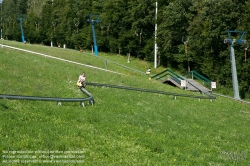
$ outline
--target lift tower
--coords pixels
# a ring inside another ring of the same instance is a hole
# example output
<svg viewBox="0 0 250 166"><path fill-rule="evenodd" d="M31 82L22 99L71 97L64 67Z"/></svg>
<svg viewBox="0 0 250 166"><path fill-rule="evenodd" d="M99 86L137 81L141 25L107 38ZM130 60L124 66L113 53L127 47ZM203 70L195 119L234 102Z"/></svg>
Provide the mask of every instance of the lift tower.
<svg viewBox="0 0 250 166"><path fill-rule="evenodd" d="M95 23L99 23L100 21L100 16L98 15L89 14L88 16L88 20L87 21L91 23L92 27L92 32L93 36L94 46L95 55L98 56L98 48L96 40L95 30L94 29L94 25Z"/></svg>
<svg viewBox="0 0 250 166"><path fill-rule="evenodd" d="M236 99L240 99L239 92L238 83L237 74L235 58L234 48L234 44L238 43L239 44L246 44L247 41L242 39L244 38L243 37L246 32L242 31L238 31L236 30L232 31L228 30L227 32L228 34L228 38L226 39L224 39L224 43L229 43L230 45L230 54L231 62L232 78L233 85L234 97ZM238 39L236 38L237 34L240 34L240 38ZM233 39L231 36L233 34L235 35Z"/></svg>
<svg viewBox="0 0 250 166"><path fill-rule="evenodd" d="M20 27L21 33L22 37L21 35L22 39L22 42L25 43L24 32L23 33L22 21L25 21L26 20L26 16L22 14L18 14L18 19L20 23Z"/></svg>

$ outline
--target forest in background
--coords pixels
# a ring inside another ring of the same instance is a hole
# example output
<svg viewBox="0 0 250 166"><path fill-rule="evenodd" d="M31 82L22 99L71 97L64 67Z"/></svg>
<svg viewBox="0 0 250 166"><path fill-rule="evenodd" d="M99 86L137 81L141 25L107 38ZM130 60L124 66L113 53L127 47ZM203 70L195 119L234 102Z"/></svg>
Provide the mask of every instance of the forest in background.
<svg viewBox="0 0 250 166"><path fill-rule="evenodd" d="M232 89L232 83L230 55L230 45L224 43L224 39L228 37L227 30L238 30L247 32L243 39L249 41L250 15L250 0L158 0L158 12L156 20L156 0L1 0L1 36L6 40L12 40L21 41L21 33L18 19L18 15L24 17L23 24L24 34L26 42L48 45L53 41L54 46L66 44L66 47L79 50L84 49L92 50L93 42L91 29L91 25L88 21L88 14L93 14L100 15L100 23L95 23L95 29L98 47L99 51L125 55L129 54L132 56L148 61L154 61L155 24L157 23L158 65L161 65L179 70L184 73L190 70L195 70L216 82L218 86ZM248 49L248 44L241 45L237 44L234 46L235 52L238 78L241 98L250 98L250 55ZM240 34L232 34L232 36L238 38Z"/></svg>

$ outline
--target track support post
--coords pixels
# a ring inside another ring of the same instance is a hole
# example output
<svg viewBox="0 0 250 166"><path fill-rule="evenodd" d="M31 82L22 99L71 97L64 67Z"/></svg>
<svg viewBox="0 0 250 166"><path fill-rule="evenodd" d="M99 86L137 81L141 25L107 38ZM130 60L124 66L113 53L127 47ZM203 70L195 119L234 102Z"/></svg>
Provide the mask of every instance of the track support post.
<svg viewBox="0 0 250 166"><path fill-rule="evenodd" d="M80 103L80 106L85 107L84 102L82 100Z"/></svg>

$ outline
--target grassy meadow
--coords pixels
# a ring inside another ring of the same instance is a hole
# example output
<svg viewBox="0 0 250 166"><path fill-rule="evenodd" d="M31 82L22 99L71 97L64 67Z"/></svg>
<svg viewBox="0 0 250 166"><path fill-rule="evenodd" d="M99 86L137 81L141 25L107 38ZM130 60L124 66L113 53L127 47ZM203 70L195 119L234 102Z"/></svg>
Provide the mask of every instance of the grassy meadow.
<svg viewBox="0 0 250 166"><path fill-rule="evenodd" d="M198 100L194 98L179 97L175 100L172 96L104 87L87 86L86 88L93 96L96 102L94 106L87 105L83 108L77 103L64 103L60 106L55 102L0 99L0 148L1 158L0 165L44 165L44 163L11 163L11 156L18 157L10 153L14 151L33 151L36 158L42 157L35 151L72 151L81 151L84 162L79 164L71 159L67 162L60 158L61 163L53 163L49 165L165 165L250 165L250 133L249 129L250 121L250 106L226 98L218 97L216 101L211 102L206 99ZM108 72L32 54L0 47L0 94L71 98L87 97L79 91L75 84L81 72L86 72L88 82L92 82L142 88L183 94L202 95L198 93L186 91L164 84L159 81L151 80L146 75L122 67L111 62L106 65L105 61L86 51L82 52L58 48L53 48L37 45L26 44L10 41L0 41L0 43L41 53L118 72L122 74ZM131 63L127 63L127 57L102 53L98 56L143 72L149 67L154 65L131 57ZM161 67L152 70L152 74L165 70Z"/></svg>

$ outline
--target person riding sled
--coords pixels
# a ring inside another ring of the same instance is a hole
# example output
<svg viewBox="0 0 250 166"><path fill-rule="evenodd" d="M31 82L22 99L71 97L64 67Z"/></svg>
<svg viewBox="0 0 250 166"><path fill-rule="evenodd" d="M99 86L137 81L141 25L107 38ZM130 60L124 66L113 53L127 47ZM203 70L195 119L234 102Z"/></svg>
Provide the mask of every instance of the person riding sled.
<svg viewBox="0 0 250 166"><path fill-rule="evenodd" d="M84 71L79 77L77 82L77 86L80 88L83 88L81 87L85 88L86 84L85 85L86 77Z"/></svg>

